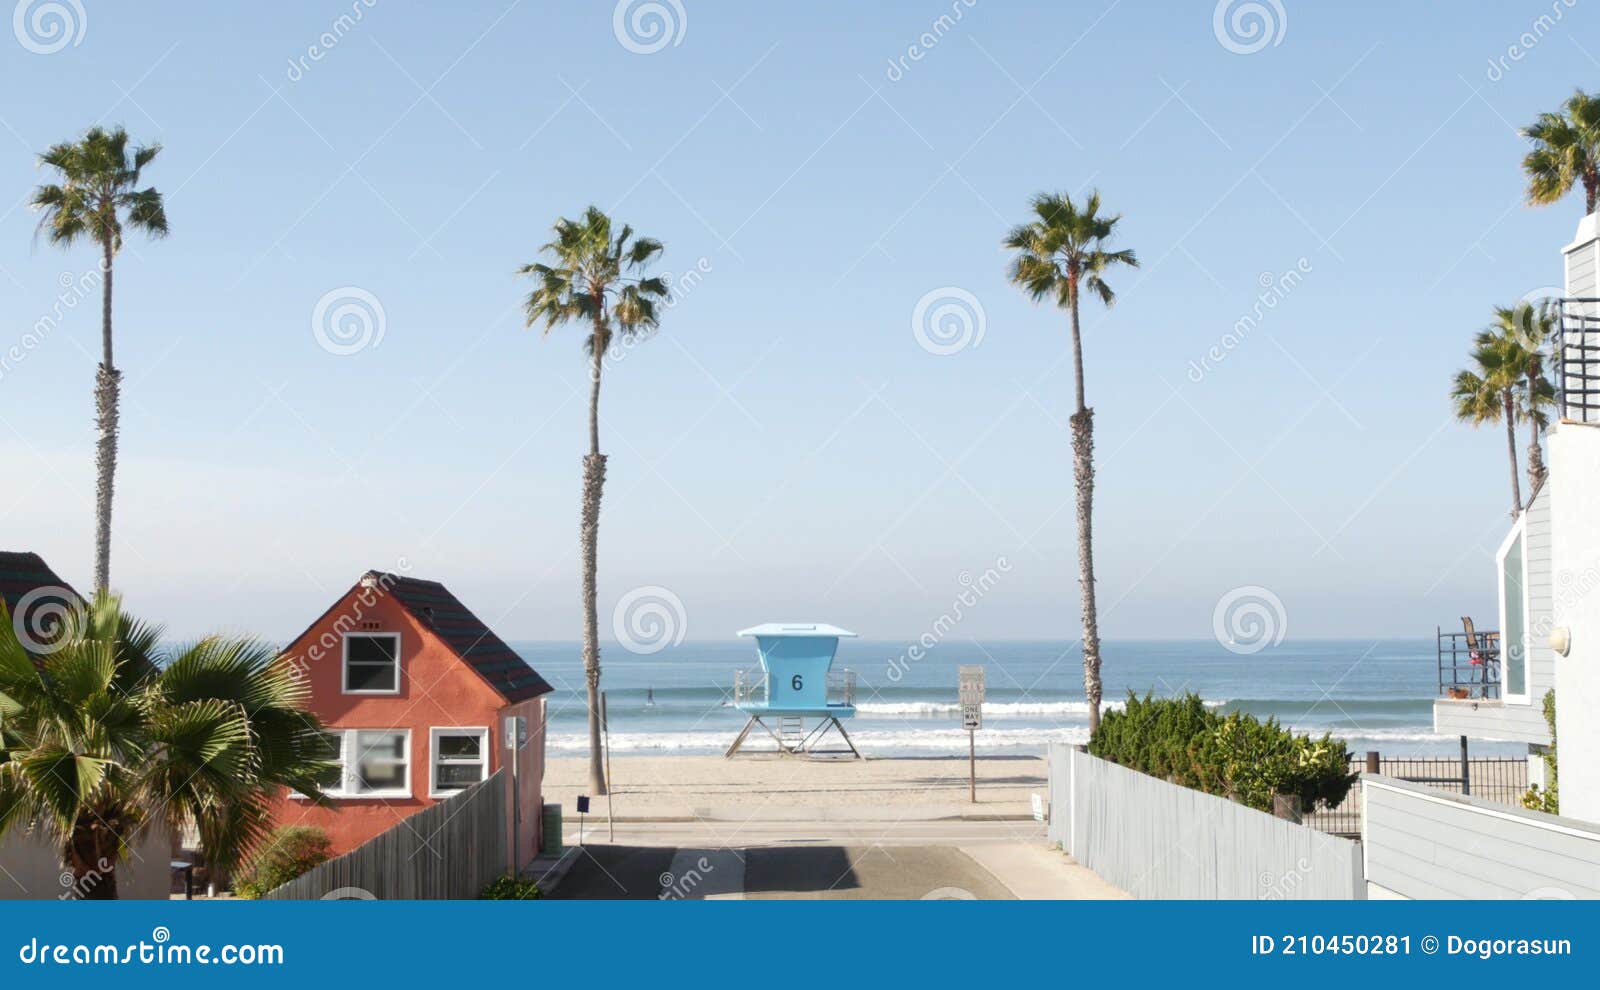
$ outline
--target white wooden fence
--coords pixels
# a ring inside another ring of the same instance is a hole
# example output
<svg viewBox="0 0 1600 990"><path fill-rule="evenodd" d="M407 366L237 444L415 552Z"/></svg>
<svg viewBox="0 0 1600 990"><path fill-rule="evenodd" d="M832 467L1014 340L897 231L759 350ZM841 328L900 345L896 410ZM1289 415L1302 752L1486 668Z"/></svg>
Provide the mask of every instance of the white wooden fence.
<svg viewBox="0 0 1600 990"><path fill-rule="evenodd" d="M407 818L357 848L310 871L265 895L269 899L476 899L487 884L508 869L506 824L508 775L503 769L479 784Z"/></svg>
<svg viewBox="0 0 1600 990"><path fill-rule="evenodd" d="M1520 809L1381 776L1363 776L1365 870L1372 897L1494 899L1600 899L1600 827L1580 821Z"/></svg>
<svg viewBox="0 0 1600 990"><path fill-rule="evenodd" d="M1222 798L1166 782L1093 757L1065 744L1053 744L1049 751L1050 816L1047 834L1076 859L1107 881L1142 899L1360 899L1366 896L1359 844L1278 818Z"/></svg>

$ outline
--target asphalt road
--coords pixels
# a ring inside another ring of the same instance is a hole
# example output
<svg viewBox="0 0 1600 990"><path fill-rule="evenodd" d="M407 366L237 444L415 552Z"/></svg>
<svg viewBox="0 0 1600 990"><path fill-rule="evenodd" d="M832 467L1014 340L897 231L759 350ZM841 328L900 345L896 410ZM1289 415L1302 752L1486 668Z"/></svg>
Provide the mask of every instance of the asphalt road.
<svg viewBox="0 0 1600 990"><path fill-rule="evenodd" d="M575 852L575 864L552 893L552 899L670 899L707 897L761 899L1014 899L1010 890L964 852L950 845L858 845L757 846L738 850L663 846L591 845Z"/></svg>

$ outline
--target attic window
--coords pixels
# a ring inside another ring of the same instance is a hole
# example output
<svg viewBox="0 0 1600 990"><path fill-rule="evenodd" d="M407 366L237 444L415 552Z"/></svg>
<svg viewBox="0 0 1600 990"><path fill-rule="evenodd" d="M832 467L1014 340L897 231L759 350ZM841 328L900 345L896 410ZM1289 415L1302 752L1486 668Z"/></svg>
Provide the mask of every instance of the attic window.
<svg viewBox="0 0 1600 990"><path fill-rule="evenodd" d="M343 691L350 694L397 694L399 690L399 670L400 638L396 633L364 634L346 634L344 642L344 668Z"/></svg>

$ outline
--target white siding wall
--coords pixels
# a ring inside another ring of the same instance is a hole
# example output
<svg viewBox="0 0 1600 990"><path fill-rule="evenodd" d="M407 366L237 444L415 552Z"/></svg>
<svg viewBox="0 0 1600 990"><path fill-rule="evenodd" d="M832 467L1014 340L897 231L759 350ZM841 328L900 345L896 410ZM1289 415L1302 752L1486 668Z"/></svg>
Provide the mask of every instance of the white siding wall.
<svg viewBox="0 0 1600 990"><path fill-rule="evenodd" d="M1600 823L1600 706L1600 598L1596 588L1600 578L1600 426L1562 423L1553 428L1549 437L1551 508L1554 534L1552 564L1556 582L1552 626L1570 630L1571 654L1556 661L1555 679L1560 747L1561 805L1564 815ZM1600 297L1600 215L1589 215L1580 222L1574 242L1565 249L1568 296Z"/></svg>
<svg viewBox="0 0 1600 990"><path fill-rule="evenodd" d="M1376 775L1363 776L1363 847L1369 895L1418 899L1549 899L1600 898L1600 830L1569 819L1510 808Z"/></svg>

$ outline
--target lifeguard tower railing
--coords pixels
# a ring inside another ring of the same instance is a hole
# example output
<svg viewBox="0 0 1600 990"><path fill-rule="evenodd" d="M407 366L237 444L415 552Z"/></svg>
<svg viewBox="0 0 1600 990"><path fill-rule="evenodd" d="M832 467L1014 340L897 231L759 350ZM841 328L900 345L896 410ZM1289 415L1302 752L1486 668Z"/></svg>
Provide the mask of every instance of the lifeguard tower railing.
<svg viewBox="0 0 1600 990"><path fill-rule="evenodd" d="M735 672L733 703L735 707L743 708L748 705L767 705L770 699L769 686L770 675L765 671L758 669L742 669ZM857 676L853 669L843 668L838 670L830 670L826 677L826 704L830 706L855 706Z"/></svg>

